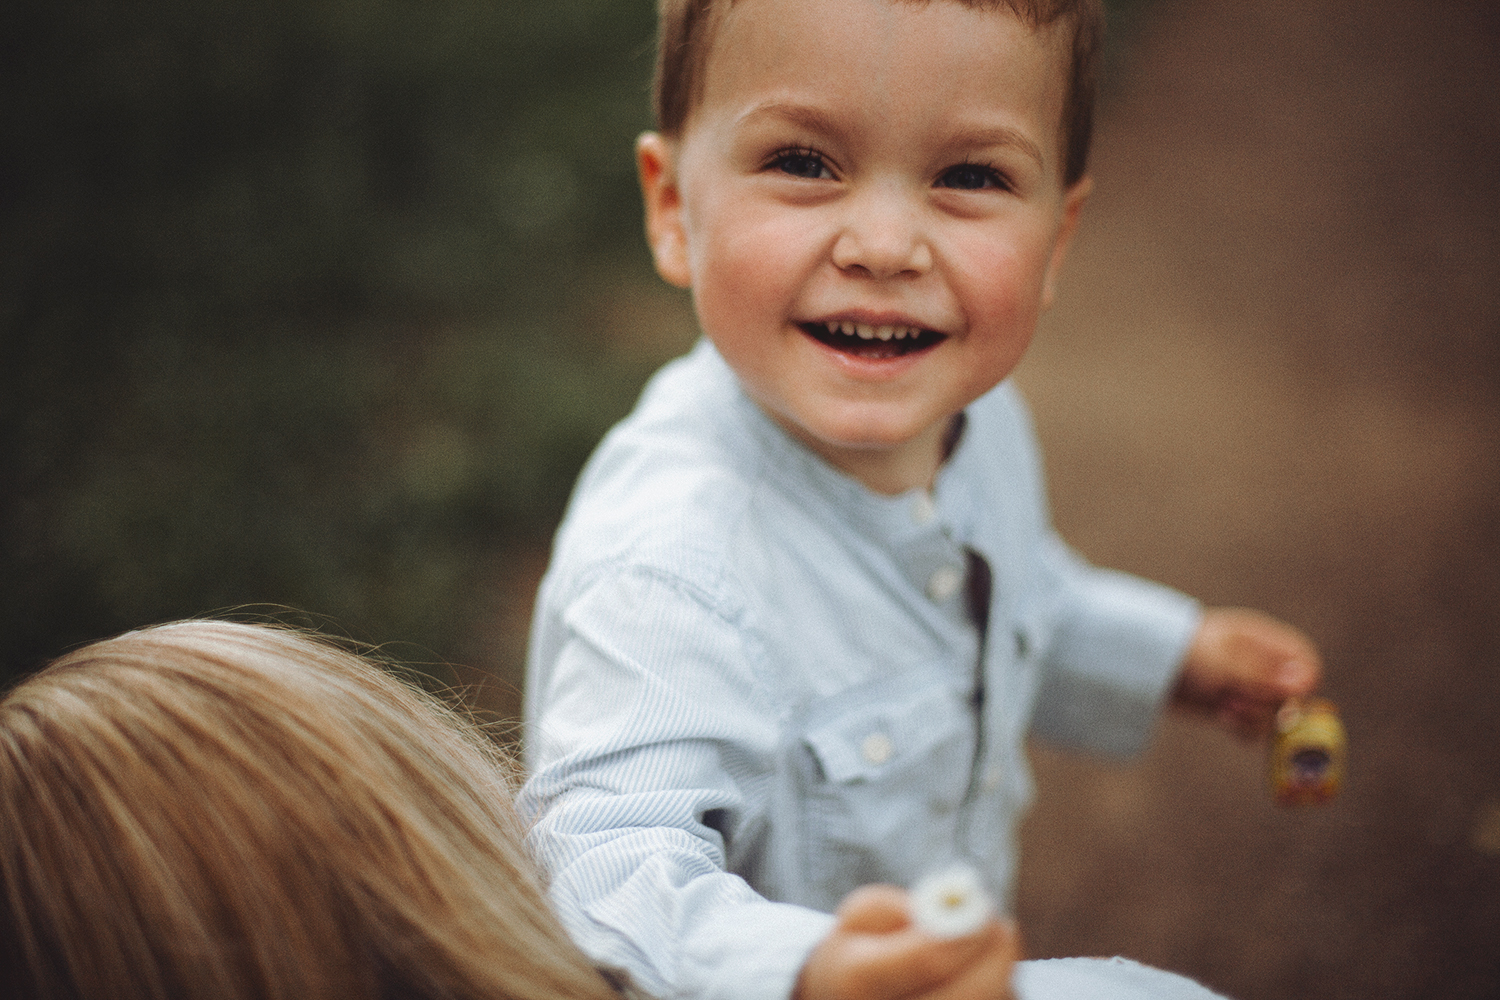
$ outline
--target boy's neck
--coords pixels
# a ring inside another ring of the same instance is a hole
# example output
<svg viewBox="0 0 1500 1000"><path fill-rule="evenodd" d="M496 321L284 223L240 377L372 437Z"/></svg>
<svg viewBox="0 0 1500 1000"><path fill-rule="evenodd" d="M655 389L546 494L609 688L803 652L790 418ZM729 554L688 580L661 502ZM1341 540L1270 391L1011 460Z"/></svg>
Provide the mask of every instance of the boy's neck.
<svg viewBox="0 0 1500 1000"><path fill-rule="evenodd" d="M894 496L916 489L931 490L938 472L956 445L963 426L963 413L957 414L945 421L939 421L913 439L889 448L843 448L810 438L791 422L769 413L777 423L834 467L878 494Z"/></svg>

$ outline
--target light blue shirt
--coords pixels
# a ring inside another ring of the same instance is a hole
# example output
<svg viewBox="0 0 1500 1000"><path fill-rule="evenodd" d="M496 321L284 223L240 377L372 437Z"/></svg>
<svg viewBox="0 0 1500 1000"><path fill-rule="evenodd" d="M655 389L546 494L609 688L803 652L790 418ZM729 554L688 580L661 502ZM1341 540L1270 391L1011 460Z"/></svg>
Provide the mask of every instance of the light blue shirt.
<svg viewBox="0 0 1500 1000"><path fill-rule="evenodd" d="M1017 963L1012 986L1017 1000L1225 1000L1222 996L1185 977L1120 958L1105 959L1067 958Z"/></svg>
<svg viewBox="0 0 1500 1000"><path fill-rule="evenodd" d="M849 890L869 882L909 883L957 855L983 869L999 899L1010 899L1016 868L1016 827L1033 792L1023 744L1028 733L1118 756L1141 746L1198 622L1198 605L1173 590L1084 564L1051 531L1032 431L1019 395L1005 383L970 406L961 436L930 491L878 495L825 463L758 410L708 341L652 379L634 413L608 434L584 470L557 538L534 618L527 687L527 782L522 798L562 921L586 952L654 996L785 1000L809 951L831 928L830 913ZM965 606L970 552L987 562L992 580L985 639Z"/></svg>

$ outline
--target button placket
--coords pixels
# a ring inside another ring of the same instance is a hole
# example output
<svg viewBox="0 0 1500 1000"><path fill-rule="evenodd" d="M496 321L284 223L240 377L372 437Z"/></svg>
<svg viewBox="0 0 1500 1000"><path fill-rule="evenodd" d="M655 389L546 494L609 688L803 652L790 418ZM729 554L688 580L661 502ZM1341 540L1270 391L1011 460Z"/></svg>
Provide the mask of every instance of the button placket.
<svg viewBox="0 0 1500 1000"><path fill-rule="evenodd" d="M860 752L864 760L871 765L879 766L887 762L891 757L894 751L894 745L888 735L880 731L875 731L866 736L861 743Z"/></svg>
<svg viewBox="0 0 1500 1000"><path fill-rule="evenodd" d="M901 559L908 577L927 600L939 605L947 605L963 592L968 572L964 550L953 542L952 530L931 491L918 490L907 499L906 515L917 530L909 534L906 541L900 544Z"/></svg>
<svg viewBox="0 0 1500 1000"><path fill-rule="evenodd" d="M964 582L964 569L957 565L949 564L941 566L932 573L926 583L926 592L929 598L937 602L945 602L959 592Z"/></svg>
<svg viewBox="0 0 1500 1000"><path fill-rule="evenodd" d="M926 490L919 490L912 501L910 508L910 514L913 522L919 525L928 525L935 517L937 512L935 500L930 492Z"/></svg>

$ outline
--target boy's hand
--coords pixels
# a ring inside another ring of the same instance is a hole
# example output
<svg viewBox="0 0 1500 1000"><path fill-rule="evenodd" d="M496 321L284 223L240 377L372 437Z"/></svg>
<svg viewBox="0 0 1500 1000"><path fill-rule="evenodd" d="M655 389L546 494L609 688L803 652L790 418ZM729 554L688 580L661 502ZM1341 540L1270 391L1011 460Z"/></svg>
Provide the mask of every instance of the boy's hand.
<svg viewBox="0 0 1500 1000"><path fill-rule="evenodd" d="M840 906L834 930L815 948L800 973L792 1000L1007 1000L1011 998L1011 975L1020 950L1019 935L1012 923L991 920L976 934L943 941L912 926L907 892L894 886L876 885L854 890Z"/></svg>
<svg viewBox="0 0 1500 1000"><path fill-rule="evenodd" d="M1269 734L1276 711L1287 698L1311 694L1321 681L1322 661L1312 641L1297 629L1260 612L1231 608L1207 608L1187 655L1171 698L1174 707L1211 716L1243 738L1252 739Z"/></svg>

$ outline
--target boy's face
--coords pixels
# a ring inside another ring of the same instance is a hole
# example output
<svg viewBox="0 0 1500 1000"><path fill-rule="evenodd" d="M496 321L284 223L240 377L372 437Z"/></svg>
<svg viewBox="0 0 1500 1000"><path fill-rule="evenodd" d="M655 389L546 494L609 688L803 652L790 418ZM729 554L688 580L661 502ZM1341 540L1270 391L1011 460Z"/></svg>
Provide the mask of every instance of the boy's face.
<svg viewBox="0 0 1500 1000"><path fill-rule="evenodd" d="M1066 65L1065 29L1035 32L1009 13L981 12L944 0L923 4L876 0L739 0L724 17L705 65L702 97L676 143L648 133L638 147L650 239L659 271L668 281L691 288L700 322L753 398L777 421L833 463L883 493L927 484L941 460L941 440L951 417L1011 373L1029 343L1089 184L1062 188L1060 123Z"/></svg>

